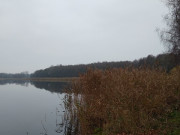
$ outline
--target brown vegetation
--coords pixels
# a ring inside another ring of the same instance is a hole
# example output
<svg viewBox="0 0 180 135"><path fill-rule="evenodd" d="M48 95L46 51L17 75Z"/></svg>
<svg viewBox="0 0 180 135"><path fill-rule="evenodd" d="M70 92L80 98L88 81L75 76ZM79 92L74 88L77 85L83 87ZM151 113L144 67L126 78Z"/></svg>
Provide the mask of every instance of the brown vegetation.
<svg viewBox="0 0 180 135"><path fill-rule="evenodd" d="M69 109L70 113L71 122L75 125L81 125L75 128L77 132L78 130L78 134L85 135L94 134L96 135L101 134L105 135L136 134L142 135L153 134L165 134L171 131L171 126L168 125L168 121L167 116L175 110L179 111L180 101L180 68L176 68L169 74L162 71L157 70L139 69L115 69L102 71L100 70L90 70L79 78L80 79L73 84L70 94L66 95L67 99L67 108Z"/></svg>

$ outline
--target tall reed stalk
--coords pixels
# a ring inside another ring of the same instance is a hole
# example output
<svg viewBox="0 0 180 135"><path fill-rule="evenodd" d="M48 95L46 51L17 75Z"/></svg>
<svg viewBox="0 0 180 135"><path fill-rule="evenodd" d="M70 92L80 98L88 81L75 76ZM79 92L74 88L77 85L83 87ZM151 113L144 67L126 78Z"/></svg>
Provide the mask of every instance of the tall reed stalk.
<svg viewBox="0 0 180 135"><path fill-rule="evenodd" d="M72 122L76 130L76 133L80 135L122 135L120 134L145 135L166 134L172 132L174 127L171 127L168 121L168 116L175 111L179 112L180 104L180 67L178 67L168 74L166 72L158 70L142 69L112 69L103 71L99 70L90 70L86 73L80 76L79 80L78 80L73 84L70 92L66 96L66 106L70 113L69 114Z"/></svg>

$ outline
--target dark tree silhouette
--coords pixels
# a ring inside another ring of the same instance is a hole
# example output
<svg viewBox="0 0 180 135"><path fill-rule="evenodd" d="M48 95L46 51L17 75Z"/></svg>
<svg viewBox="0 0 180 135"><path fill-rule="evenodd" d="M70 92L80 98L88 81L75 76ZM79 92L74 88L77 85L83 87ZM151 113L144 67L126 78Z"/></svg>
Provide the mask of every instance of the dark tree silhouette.
<svg viewBox="0 0 180 135"><path fill-rule="evenodd" d="M169 9L170 9L170 13L169 14L165 16L166 24L167 22L168 27L167 29L162 31L161 34L161 38L166 44L168 48L168 51L174 55L175 56L175 60L178 65L180 62L180 0L166 0L166 3Z"/></svg>
<svg viewBox="0 0 180 135"><path fill-rule="evenodd" d="M99 63L101 62L95 63L93 63L85 65L70 65L62 66L64 65L52 66L50 67L45 69L41 69L36 71L32 74L31 75L32 78L45 77L76 77L84 73L88 70L88 68L94 69L98 69L105 70L103 69L121 68L125 68L130 67L141 68L145 67L152 68L157 68L159 67L167 71L168 73L173 67L177 66L176 65L173 59L173 55L169 54L161 54L157 56L150 55L146 57L142 58L138 60L130 61L109 62L105 62Z"/></svg>

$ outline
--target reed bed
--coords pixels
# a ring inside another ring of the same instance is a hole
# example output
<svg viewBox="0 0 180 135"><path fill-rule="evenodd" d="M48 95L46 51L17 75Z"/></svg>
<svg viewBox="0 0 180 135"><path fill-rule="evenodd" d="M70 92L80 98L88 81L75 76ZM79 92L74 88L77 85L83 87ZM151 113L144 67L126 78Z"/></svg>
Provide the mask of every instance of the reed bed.
<svg viewBox="0 0 180 135"><path fill-rule="evenodd" d="M175 125L170 119L170 115L177 112L179 115L180 101L180 67L176 67L170 74L160 70L140 69L132 69L128 68L124 69L112 69L103 71L101 70L90 70L86 73L80 76L79 79L74 82L70 91L66 96L66 107L69 112L69 118L71 122L74 127L74 133L81 135L149 135L170 134L175 131L179 133L178 121L175 122Z"/></svg>

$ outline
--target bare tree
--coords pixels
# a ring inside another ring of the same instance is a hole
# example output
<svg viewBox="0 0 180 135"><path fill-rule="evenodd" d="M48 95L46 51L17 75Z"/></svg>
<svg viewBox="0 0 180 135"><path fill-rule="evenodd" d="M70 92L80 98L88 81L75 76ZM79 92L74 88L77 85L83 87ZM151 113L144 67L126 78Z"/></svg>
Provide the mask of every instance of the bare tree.
<svg viewBox="0 0 180 135"><path fill-rule="evenodd" d="M167 22L168 28L165 30L161 31L161 38L167 46L168 47L168 51L174 55L175 57L175 61L176 59L177 64L180 63L180 0L166 0L166 4L170 10L170 12L169 14L165 16L166 24Z"/></svg>

